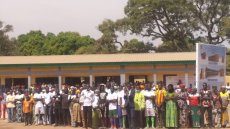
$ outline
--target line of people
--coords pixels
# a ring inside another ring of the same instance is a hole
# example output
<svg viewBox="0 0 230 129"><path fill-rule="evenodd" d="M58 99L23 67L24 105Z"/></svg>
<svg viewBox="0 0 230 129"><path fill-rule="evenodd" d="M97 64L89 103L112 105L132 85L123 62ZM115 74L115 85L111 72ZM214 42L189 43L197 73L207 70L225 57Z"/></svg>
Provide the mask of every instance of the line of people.
<svg viewBox="0 0 230 129"><path fill-rule="evenodd" d="M25 122L25 125L41 125L39 124L57 126L62 125L66 126L69 125L76 127L80 126L86 128L93 128L106 127L114 129L117 128L129 128L131 129L163 127L170 128L180 127L184 128L191 127L227 127L229 122L228 115L229 93L223 85L220 90L215 89L211 91L206 83L203 84L203 89L198 93L196 88L186 88L185 84L180 84L179 87L171 84L165 87L160 83L155 85L148 83L128 83L122 86L118 86L112 83L107 84L102 84L92 87L84 83L81 87L66 87L60 91L55 88L43 87L42 92L38 89L30 90L20 91L15 92L11 91L2 96L0 100L6 102L8 117L8 122Z"/></svg>

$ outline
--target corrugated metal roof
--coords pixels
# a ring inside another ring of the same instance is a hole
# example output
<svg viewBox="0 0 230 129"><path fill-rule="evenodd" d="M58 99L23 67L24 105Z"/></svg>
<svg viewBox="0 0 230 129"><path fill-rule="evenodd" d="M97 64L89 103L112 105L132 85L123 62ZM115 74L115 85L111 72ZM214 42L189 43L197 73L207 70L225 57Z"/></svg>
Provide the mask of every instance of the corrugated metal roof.
<svg viewBox="0 0 230 129"><path fill-rule="evenodd" d="M0 56L0 63L1 65L8 64L12 64L10 65L17 64L55 64L59 63L63 64L68 63L66 64L77 63L91 63L118 62L159 62L166 61L195 61L196 57L196 56L195 52L174 52L170 53L151 53L121 54L100 54L80 55L61 55L41 56Z"/></svg>

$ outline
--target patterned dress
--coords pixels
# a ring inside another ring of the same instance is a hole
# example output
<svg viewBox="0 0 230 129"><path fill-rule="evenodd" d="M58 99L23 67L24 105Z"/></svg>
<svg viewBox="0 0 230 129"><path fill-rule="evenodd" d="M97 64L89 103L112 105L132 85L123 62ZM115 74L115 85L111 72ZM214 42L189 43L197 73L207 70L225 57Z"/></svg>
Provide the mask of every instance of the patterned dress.
<svg viewBox="0 0 230 129"><path fill-rule="evenodd" d="M180 92L179 94L178 92L178 97L181 98L185 98L183 99L178 99L177 102L179 109L179 126L183 128L187 127L188 125L188 106L186 101L188 97L188 96L187 92Z"/></svg>
<svg viewBox="0 0 230 129"><path fill-rule="evenodd" d="M178 127L177 122L178 124L177 119L178 121L177 116L177 109L176 102L173 100L168 100L166 103L166 127L169 128L174 127ZM175 97L175 93L167 93L166 97Z"/></svg>
<svg viewBox="0 0 230 129"><path fill-rule="evenodd" d="M213 123L215 126L216 127L221 127L221 99L219 95L217 94L213 94L213 112L212 110L213 116Z"/></svg>
<svg viewBox="0 0 230 129"><path fill-rule="evenodd" d="M157 121L156 123L158 127L161 127L159 128L163 127L164 123L165 108L163 107L165 107L164 102L166 94L166 91L162 89L163 90L157 90L156 92L156 96L155 100L157 108L157 116L156 114Z"/></svg>

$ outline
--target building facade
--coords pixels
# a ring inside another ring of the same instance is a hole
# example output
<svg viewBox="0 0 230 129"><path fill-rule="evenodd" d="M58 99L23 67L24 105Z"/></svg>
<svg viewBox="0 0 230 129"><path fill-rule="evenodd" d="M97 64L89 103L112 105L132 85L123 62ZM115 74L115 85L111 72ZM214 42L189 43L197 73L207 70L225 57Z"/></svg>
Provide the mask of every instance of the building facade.
<svg viewBox="0 0 230 129"><path fill-rule="evenodd" d="M8 87L19 85L25 85L27 88L34 84L48 83L57 84L61 89L61 85L65 83L71 85L75 85L84 81L91 85L100 83L104 83L108 81L114 81L119 84L122 84L126 82L144 81L155 82L162 81L166 84L171 83L175 83L180 80L188 86L189 84L195 85L195 52L185 52L183 53L152 53L130 54L107 54L85 55L75 55L41 56L4 56L0 57L0 82L1 86Z"/></svg>

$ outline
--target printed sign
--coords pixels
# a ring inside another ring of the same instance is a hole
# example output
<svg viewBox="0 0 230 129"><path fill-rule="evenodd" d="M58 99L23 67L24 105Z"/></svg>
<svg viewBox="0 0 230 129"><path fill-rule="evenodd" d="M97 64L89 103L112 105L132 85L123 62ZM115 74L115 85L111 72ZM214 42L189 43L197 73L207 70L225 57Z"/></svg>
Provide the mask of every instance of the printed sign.
<svg viewBox="0 0 230 129"><path fill-rule="evenodd" d="M207 44L196 44L196 88L198 88L198 90L202 89L203 87L202 88L203 83L207 83L211 90L214 87L218 89L222 86L223 86L225 82L226 66L226 49L225 47Z"/></svg>

